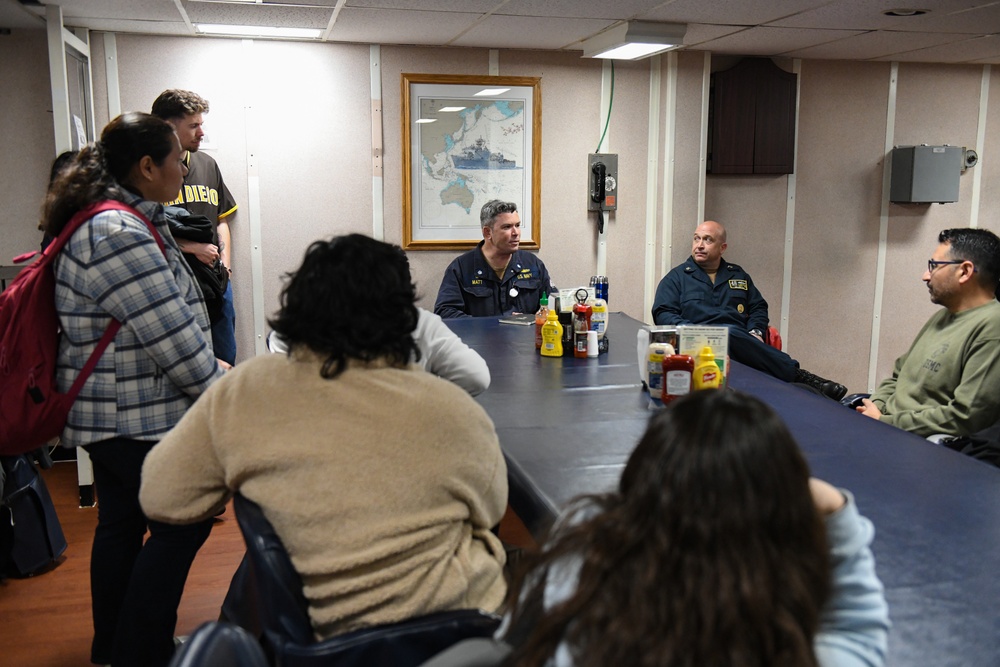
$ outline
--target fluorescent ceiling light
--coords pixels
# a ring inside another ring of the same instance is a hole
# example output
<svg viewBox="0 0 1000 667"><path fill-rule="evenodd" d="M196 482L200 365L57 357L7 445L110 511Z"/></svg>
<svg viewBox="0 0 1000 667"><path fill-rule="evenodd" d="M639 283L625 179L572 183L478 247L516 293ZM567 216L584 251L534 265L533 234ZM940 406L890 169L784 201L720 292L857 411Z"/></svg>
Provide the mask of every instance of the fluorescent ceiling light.
<svg viewBox="0 0 1000 667"><path fill-rule="evenodd" d="M463 105L462 107L454 106L449 106L447 107L443 107L438 110L440 112L456 112L466 109Z"/></svg>
<svg viewBox="0 0 1000 667"><path fill-rule="evenodd" d="M583 57L592 58L602 58L634 60L683 46L683 39L687 26L683 24L659 23L642 21L631 21L621 23L582 42Z"/></svg>
<svg viewBox="0 0 1000 667"><path fill-rule="evenodd" d="M437 119L432 119L420 118L415 121L415 123L419 124L426 123L432 123L437 121Z"/></svg>
<svg viewBox="0 0 1000 667"><path fill-rule="evenodd" d="M232 35L257 37L290 38L320 38L323 29L296 28L265 26L257 26L214 24L195 24L196 29L203 34Z"/></svg>
<svg viewBox="0 0 1000 667"><path fill-rule="evenodd" d="M493 96L502 94L509 91L511 88L495 88L491 89L484 89L474 94L474 96Z"/></svg>

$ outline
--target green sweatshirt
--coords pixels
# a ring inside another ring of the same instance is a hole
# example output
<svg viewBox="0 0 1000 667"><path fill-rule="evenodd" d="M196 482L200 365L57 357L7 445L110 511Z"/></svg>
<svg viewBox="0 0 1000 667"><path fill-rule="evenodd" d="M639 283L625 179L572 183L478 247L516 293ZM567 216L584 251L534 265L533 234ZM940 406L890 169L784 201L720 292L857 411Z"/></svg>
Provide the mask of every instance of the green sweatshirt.
<svg viewBox="0 0 1000 667"><path fill-rule="evenodd" d="M906 354L897 359L891 377L882 382L870 398L883 413L881 421L925 437L933 434L966 435L976 432L996 422L1000 414L1000 302L992 301L984 305L955 314L943 308L929 319Z"/></svg>

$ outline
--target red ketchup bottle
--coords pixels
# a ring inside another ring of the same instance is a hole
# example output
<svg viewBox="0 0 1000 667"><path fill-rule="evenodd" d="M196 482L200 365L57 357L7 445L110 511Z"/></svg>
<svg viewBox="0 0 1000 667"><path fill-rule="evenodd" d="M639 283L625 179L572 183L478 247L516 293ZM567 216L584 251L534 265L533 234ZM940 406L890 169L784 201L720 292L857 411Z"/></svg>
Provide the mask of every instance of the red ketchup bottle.
<svg viewBox="0 0 1000 667"><path fill-rule="evenodd" d="M689 393L692 389L692 379L694 368L694 360L691 356L675 354L664 358L663 367L662 402L666 404L681 396Z"/></svg>

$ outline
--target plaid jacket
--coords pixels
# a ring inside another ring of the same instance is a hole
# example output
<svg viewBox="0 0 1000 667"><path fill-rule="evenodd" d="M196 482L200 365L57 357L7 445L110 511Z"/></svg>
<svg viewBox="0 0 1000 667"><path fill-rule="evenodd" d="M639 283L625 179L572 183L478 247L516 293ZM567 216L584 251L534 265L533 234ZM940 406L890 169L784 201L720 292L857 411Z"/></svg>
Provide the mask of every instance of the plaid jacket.
<svg viewBox="0 0 1000 667"><path fill-rule="evenodd" d="M62 328L56 378L60 391L68 391L114 315L123 325L89 377L71 411L61 441L66 446L81 446L118 436L156 442L177 423L189 406L222 373L212 353L209 323L201 293L165 222L162 205L125 193L124 202L148 216L164 239L166 258L143 221L123 211L103 211L75 232L55 262L56 304Z"/></svg>

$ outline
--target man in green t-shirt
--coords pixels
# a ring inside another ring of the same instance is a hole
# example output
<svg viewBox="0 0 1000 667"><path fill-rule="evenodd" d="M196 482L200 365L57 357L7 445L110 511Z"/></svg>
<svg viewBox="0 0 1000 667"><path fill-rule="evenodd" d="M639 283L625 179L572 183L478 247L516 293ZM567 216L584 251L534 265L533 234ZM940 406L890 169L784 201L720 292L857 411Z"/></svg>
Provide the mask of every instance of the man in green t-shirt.
<svg viewBox="0 0 1000 667"><path fill-rule="evenodd" d="M939 243L922 278L929 288L931 301L944 307L928 320L907 352L896 361L893 372L857 410L863 414L925 437L934 434L957 436L972 434L991 425L1000 413L1000 303L996 298L1000 269L1000 239L987 229L948 229L939 234Z"/></svg>

